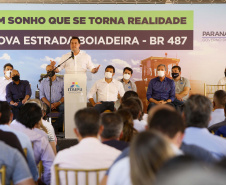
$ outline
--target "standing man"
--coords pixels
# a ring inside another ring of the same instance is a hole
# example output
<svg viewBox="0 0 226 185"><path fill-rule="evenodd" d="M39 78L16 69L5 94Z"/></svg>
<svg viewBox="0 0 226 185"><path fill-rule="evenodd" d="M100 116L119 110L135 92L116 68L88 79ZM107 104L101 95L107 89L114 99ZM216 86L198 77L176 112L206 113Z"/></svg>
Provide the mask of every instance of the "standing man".
<svg viewBox="0 0 226 185"><path fill-rule="evenodd" d="M0 101L6 101L6 86L11 82L12 82L11 76L11 72L13 69L13 65L9 63L5 64L3 68L4 76L5 77L0 77Z"/></svg>
<svg viewBox="0 0 226 185"><path fill-rule="evenodd" d="M12 70L11 74L12 80L12 82L7 85L6 88L6 99L7 101L10 105L12 109L13 115L13 119L17 119L16 118L19 112L21 106L27 102L27 101L31 96L31 88L29 82L26 80L20 80L20 75L18 71L16 70Z"/></svg>
<svg viewBox="0 0 226 185"><path fill-rule="evenodd" d="M122 83L114 79L113 78L113 77L115 73L115 69L112 65L108 65L105 69L105 78L98 80L93 86L87 96L87 97L94 108L95 109L100 113L104 112L105 110L109 110L114 111L114 106L115 102L118 98L118 93L122 98L125 92ZM98 101L99 102L95 103L93 97L97 92Z"/></svg>
<svg viewBox="0 0 226 185"><path fill-rule="evenodd" d="M74 57L74 58L75 59L71 58L66 62L54 71L57 72L57 73L63 69L65 69L65 73L68 74L74 73L77 72L86 72L87 68L88 69L93 73L97 73L99 69L100 65L96 68L95 69L94 65L91 60L91 57L83 51L80 50L80 39L77 37L72 37L70 41L70 45L71 51L72 51L62 56L60 61L59 64L63 63L66 60L71 56L73 51ZM51 65L54 67L56 63L55 61L51 61Z"/></svg>
<svg viewBox="0 0 226 185"><path fill-rule="evenodd" d="M157 67L157 73L158 77L155 78L150 81L148 86L147 93L147 100L151 103L149 103L147 111L149 111L150 108L157 104L169 104L174 107L174 104L172 104L175 98L175 85L174 81L166 77L166 66L163 64L159 64Z"/></svg>
<svg viewBox="0 0 226 185"><path fill-rule="evenodd" d="M50 88L49 84L50 80L50 77L46 78L42 80L39 88L40 94L40 98L48 107L47 113L48 113L50 108L50 104L51 104L51 108L52 110L56 110L60 112L60 114L54 125L55 130L57 133L59 128L63 128L64 114L64 84L63 79L62 79L58 77L57 78L55 74L53 75L55 76L51 77L52 81L51 92L51 103L50 100ZM47 73L53 70L53 66L49 65L47 65L46 69Z"/></svg>
<svg viewBox="0 0 226 185"><path fill-rule="evenodd" d="M131 76L132 78L133 70L131 68L127 67L126 66L123 70L123 78L119 81L122 82L125 92L128 91L133 91L137 92L137 88L134 82L130 81Z"/></svg>
<svg viewBox="0 0 226 185"><path fill-rule="evenodd" d="M190 86L190 81L187 79L183 77L181 77L181 67L179 66L173 66L172 69L172 75L175 85L175 92L176 92L175 96L175 100L172 102L176 105L181 105L185 103L183 102L187 100L189 96Z"/></svg>

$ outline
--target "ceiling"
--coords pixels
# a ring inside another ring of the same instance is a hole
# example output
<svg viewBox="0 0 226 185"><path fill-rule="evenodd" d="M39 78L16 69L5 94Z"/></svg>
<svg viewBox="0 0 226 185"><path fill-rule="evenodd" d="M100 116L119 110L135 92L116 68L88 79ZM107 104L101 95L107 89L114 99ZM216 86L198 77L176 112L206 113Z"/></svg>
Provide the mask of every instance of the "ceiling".
<svg viewBox="0 0 226 185"><path fill-rule="evenodd" d="M10 3L29 4L222 4L226 3L226 0L0 0L0 3Z"/></svg>

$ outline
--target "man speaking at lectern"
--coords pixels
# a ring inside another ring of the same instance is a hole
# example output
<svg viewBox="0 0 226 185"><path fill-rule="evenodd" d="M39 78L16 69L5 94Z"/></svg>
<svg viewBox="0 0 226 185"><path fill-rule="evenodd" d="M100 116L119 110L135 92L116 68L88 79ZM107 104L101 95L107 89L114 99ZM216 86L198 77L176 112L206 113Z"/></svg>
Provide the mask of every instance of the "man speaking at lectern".
<svg viewBox="0 0 226 185"><path fill-rule="evenodd" d="M62 56L60 61L59 64L63 63L60 67L59 67L54 71L57 72L57 73L63 69L65 69L65 73L68 74L72 74L76 72L86 72L87 68L88 69L93 73L97 73L99 69L100 65L96 68L95 69L94 65L91 60L91 57L83 51L80 50L80 39L77 37L72 37L70 41L70 44L71 52L68 53ZM55 61L51 61L51 65L54 66L55 66L56 62ZM63 62L68 59L69 58L71 59L67 60L64 64Z"/></svg>

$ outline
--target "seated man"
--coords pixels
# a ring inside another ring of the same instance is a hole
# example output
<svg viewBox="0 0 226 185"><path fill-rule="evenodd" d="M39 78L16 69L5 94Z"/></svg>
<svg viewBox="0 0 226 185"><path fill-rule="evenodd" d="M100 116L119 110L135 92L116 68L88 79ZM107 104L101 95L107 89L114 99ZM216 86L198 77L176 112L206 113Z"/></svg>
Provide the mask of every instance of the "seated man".
<svg viewBox="0 0 226 185"><path fill-rule="evenodd" d="M109 110L114 111L114 104L115 102L118 98L118 93L122 98L125 92L122 83L114 79L113 78L113 77L115 73L115 68L112 66L110 65L105 68L105 78L98 80L93 86L87 96L87 97L94 108L95 109L100 113L104 112L105 110ZM93 95L97 93L98 98L98 102L96 103L94 102Z"/></svg>
<svg viewBox="0 0 226 185"><path fill-rule="evenodd" d="M123 126L123 122L119 114L113 113L105 113L101 118L101 126L103 126L103 130L101 134L101 139L102 143L110 146L122 151L123 150L127 147L128 147L128 143L119 140L121 135L122 135Z"/></svg>
<svg viewBox="0 0 226 185"><path fill-rule="evenodd" d="M147 100L151 103L149 103L147 111L149 111L150 108L157 104L169 104L172 106L174 106L175 105L171 103L175 100L175 85L174 81L166 77L166 66L163 64L161 64L157 66L157 73L158 77L155 78L150 81L148 86L147 93Z"/></svg>
<svg viewBox="0 0 226 185"><path fill-rule="evenodd" d="M190 86L190 82L187 78L181 77L181 67L179 66L173 66L172 69L172 76L175 83L175 93L176 91L175 97L175 101L174 99L173 103L175 106L179 105L183 105L185 100L187 100L189 96Z"/></svg>
<svg viewBox="0 0 226 185"><path fill-rule="evenodd" d="M63 150L58 153L51 168L51 185L56 184L56 176L54 168L54 164L59 164L60 167L80 169L92 169L109 168L112 163L121 152L114 148L101 143L98 138L98 136L101 131L99 120L100 118L99 112L92 108L85 108L76 112L75 117L75 123L76 127L74 131L79 141L77 145L71 147ZM96 174L94 178L90 173L89 178L89 184L96 184ZM84 178L78 178L79 182L77 183L80 185L85 185L85 175ZM75 177L70 177L68 185L75 184ZM61 184L65 184L65 175L61 176L60 174L60 180ZM104 173L100 175L99 180L101 180Z"/></svg>
<svg viewBox="0 0 226 185"><path fill-rule="evenodd" d="M226 85L226 73L226 69L225 67L224 75L225 77L221 78L218 82L218 85Z"/></svg>
<svg viewBox="0 0 226 185"><path fill-rule="evenodd" d="M207 150L212 153L213 156L218 160L222 159L222 158L226 157L226 141L225 139L218 136L216 136L210 133L207 129L208 124L211 117L212 105L211 101L206 97L201 95L193 95L185 102L184 113L185 120L187 127L185 131L185 136L183 140L184 144L190 144L199 146Z"/></svg>
<svg viewBox="0 0 226 185"><path fill-rule="evenodd" d="M208 127L210 127L215 124L221 122L225 120L225 116L224 109L226 102L226 92L223 90L217 90L214 94L213 100L213 104L214 110L215 111L211 112L211 119L208 125Z"/></svg>
<svg viewBox="0 0 226 185"><path fill-rule="evenodd" d="M50 104L51 106L51 110L56 110L60 112L60 114L58 118L54 124L53 125L57 133L58 129L63 129L64 113L64 83L62 79L58 77L57 78L55 74L53 75L55 76L51 77L52 81L51 92L51 104L50 102L50 87L49 85L50 81L49 77L45 79L42 80L39 88L40 94L40 98L48 107L48 109L50 108ZM53 68L51 65L47 65L46 69L47 73L53 70ZM47 114L49 111L49 109L48 111L47 109Z"/></svg>
<svg viewBox="0 0 226 185"><path fill-rule="evenodd" d="M31 88L29 82L26 80L20 80L20 75L18 71L16 70L12 70L11 75L13 81L6 86L6 99L12 108L13 115L13 119L17 119L16 118L19 112L21 106L26 103L26 102L31 96Z"/></svg>
<svg viewBox="0 0 226 185"><path fill-rule="evenodd" d="M27 149L27 153L26 157L28 164L29 167L33 177L34 181L37 181L38 179L38 170L35 162L33 149L32 146L31 142L28 136L23 133L13 129L10 126L13 116L11 112L11 109L8 103L4 101L0 101L0 115L1 113L0 120L0 130L12 133L16 135L22 147ZM6 137L7 140L10 138Z"/></svg>
<svg viewBox="0 0 226 185"><path fill-rule="evenodd" d="M128 91L135 91L136 93L137 89L136 84L129 79L132 77L133 71L131 68L127 67L126 66L123 70L123 77L120 81L123 85L125 92Z"/></svg>
<svg viewBox="0 0 226 185"><path fill-rule="evenodd" d="M217 123L209 127L208 126L208 130L212 133L215 133L218 129L222 127L222 128L226 128L222 126L226 126L226 118L221 122ZM224 115L226 115L226 105L225 103L224 110Z"/></svg>
<svg viewBox="0 0 226 185"><path fill-rule="evenodd" d="M6 167L6 184L23 185L35 185L26 162L22 155L20 153L17 149L11 147L5 144L4 142L0 141L1 154L0 157L0 169L4 164ZM12 184L11 182L12 180Z"/></svg>
<svg viewBox="0 0 226 185"><path fill-rule="evenodd" d="M11 72L13 68L13 65L9 63L8 63L4 65L3 69L4 71L3 70L4 74L4 77L0 77L0 101L6 101L6 86L11 82L12 82L11 76Z"/></svg>
<svg viewBox="0 0 226 185"><path fill-rule="evenodd" d="M42 182L46 184L50 184L50 176L51 176L50 172L50 168L52 164L55 157L54 153L49 143L47 135L46 136L46 137L40 134L35 131L35 128L39 128L41 124L42 114L41 108L36 104L34 103L26 103L20 110L17 119L12 122L10 127L25 134L30 138L30 140L33 144L34 155L36 163L37 166L41 160L44 168L44 172L41 177Z"/></svg>

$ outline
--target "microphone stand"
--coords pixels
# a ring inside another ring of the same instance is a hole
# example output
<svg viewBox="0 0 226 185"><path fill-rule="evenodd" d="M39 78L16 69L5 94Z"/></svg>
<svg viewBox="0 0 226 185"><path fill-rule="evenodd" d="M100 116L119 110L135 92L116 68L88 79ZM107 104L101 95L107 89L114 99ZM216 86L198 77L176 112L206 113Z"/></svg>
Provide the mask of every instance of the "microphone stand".
<svg viewBox="0 0 226 185"><path fill-rule="evenodd" d="M51 118L52 118L51 111L51 90L52 82L52 78L55 74L55 70L71 58L75 59L74 58L74 54L72 50L71 52L71 56L63 62L56 67L51 71L50 71L44 76L39 79L39 83L40 82L44 79L43 78L51 77L49 79L50 95L50 112L49 113ZM50 122L52 121L51 119Z"/></svg>

